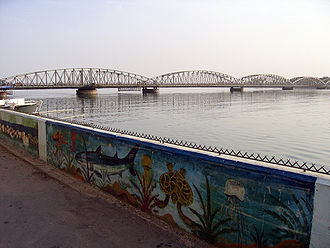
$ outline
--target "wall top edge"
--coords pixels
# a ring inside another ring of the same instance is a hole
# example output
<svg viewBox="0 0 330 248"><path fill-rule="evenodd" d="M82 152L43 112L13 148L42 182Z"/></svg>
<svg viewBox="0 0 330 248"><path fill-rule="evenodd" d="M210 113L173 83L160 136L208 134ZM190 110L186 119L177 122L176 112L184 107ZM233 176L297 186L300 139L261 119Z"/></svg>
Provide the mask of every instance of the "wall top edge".
<svg viewBox="0 0 330 248"><path fill-rule="evenodd" d="M11 110L5 109L1 109L0 107L0 112L2 112L14 114L19 116L26 117L36 120L43 120L45 119L41 117L36 115L30 114L25 113Z"/></svg>
<svg viewBox="0 0 330 248"><path fill-rule="evenodd" d="M316 184L323 185L329 187L330 187L330 180L329 178L317 177Z"/></svg>

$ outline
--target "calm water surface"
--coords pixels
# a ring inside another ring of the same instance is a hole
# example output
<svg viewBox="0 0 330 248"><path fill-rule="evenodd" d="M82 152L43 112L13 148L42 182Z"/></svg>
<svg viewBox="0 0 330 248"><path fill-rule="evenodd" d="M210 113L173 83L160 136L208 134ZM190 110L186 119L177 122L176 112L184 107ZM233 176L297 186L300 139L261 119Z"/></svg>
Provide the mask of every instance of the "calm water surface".
<svg viewBox="0 0 330 248"><path fill-rule="evenodd" d="M118 93L116 89L102 89L96 98L80 98L75 95L75 90L27 90L15 92L15 97L24 97L28 99L43 99L42 111L50 116L54 116L69 120L80 120L117 128L131 130L164 137L168 137L202 144L266 155L274 155L278 158L288 158L302 162L316 163L330 168L330 90L304 90L284 91L275 89L259 90L248 89L242 93L237 92L231 94L228 89L160 89L159 95L150 95L144 96L140 93Z"/></svg>

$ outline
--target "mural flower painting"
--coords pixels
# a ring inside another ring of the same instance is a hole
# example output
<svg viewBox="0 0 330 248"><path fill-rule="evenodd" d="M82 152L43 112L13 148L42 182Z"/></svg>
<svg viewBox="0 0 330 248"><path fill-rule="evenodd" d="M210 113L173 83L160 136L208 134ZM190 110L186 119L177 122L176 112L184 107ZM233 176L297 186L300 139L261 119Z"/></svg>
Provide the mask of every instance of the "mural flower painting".
<svg viewBox="0 0 330 248"><path fill-rule="evenodd" d="M68 145L67 139L65 137L62 132L58 131L56 131L53 135L53 137L52 135L54 141L56 141L55 148L56 146L56 150L54 154L55 156L59 153L58 152L63 150L63 146L66 145Z"/></svg>
<svg viewBox="0 0 330 248"><path fill-rule="evenodd" d="M137 171L135 171L135 175L136 174L138 179L139 185L137 184L132 180L130 180L131 184L137 189L138 193L133 195L136 199L139 204L142 211L149 213L156 212L154 213L159 212L154 208L157 206L158 198L158 194L154 195L152 195L153 190L157 187L155 183L153 183L153 176L151 170L152 169L150 156L144 155L143 154L142 161L142 165L144 169L144 172L141 177Z"/></svg>

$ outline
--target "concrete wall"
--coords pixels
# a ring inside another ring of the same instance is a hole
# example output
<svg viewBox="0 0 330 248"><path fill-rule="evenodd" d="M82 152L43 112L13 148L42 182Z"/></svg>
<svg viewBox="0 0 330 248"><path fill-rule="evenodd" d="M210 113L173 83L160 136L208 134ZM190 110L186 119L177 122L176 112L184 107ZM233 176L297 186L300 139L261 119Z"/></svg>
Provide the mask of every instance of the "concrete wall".
<svg viewBox="0 0 330 248"><path fill-rule="evenodd" d="M221 247L329 247L329 241L329 176L318 175L293 169L249 161L185 148L162 144L152 141L85 127L38 118L39 155L42 159L84 181L91 183L146 212L157 216L175 226L192 233L209 242ZM1 110L0 117L6 116L9 112Z"/></svg>
<svg viewBox="0 0 330 248"><path fill-rule="evenodd" d="M318 178L315 185L314 208L313 215L313 219L311 239L311 243L310 247L330 247L330 181L328 177L326 179L322 178Z"/></svg>
<svg viewBox="0 0 330 248"><path fill-rule="evenodd" d="M1 110L0 113L0 137L5 140L20 147L21 148L31 153L33 156L38 157L39 155L38 124L38 119L37 117L11 111Z"/></svg>

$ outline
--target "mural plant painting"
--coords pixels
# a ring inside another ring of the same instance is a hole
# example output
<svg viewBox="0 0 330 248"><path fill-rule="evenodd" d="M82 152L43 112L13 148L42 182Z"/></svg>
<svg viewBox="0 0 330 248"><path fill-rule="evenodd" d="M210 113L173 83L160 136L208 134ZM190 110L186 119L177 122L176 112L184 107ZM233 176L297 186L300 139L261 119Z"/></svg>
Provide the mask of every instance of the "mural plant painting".
<svg viewBox="0 0 330 248"><path fill-rule="evenodd" d="M74 156L76 150L75 149L75 142L76 134L75 132L71 132L71 144L70 149L66 149L66 152L64 154L64 160L65 158L64 164L67 171L68 172L71 174L73 174L75 170L74 165L73 165L75 157Z"/></svg>
<svg viewBox="0 0 330 248"><path fill-rule="evenodd" d="M207 198L206 202L205 202L200 192L194 183L193 185L198 195L200 202L202 206L203 213L201 214L195 210L191 208L189 208L192 213L199 218L200 223L195 223L191 226L192 228L192 232L202 239L213 244L218 241L218 237L222 234L234 232L237 230L230 228L224 228L223 226L231 220L231 218L222 219L214 223L216 216L221 210L221 208L217 208L213 209L211 202L211 194L209 182L207 176L205 177L206 183Z"/></svg>
<svg viewBox="0 0 330 248"><path fill-rule="evenodd" d="M156 145L124 137L79 129L69 125L61 125L50 121L47 125L47 150L49 163L65 171L82 180L95 185L117 197L121 200L131 204L145 212L155 215L173 225L190 232L202 239L219 247L255 247L259 248L288 246L308 247L310 242L311 224L313 209L314 185L313 181L308 182L290 175L286 177L274 171L254 170L254 173L250 173L249 165L239 166L233 166L221 162L198 157L195 153L188 154L179 150L167 148L162 145Z"/></svg>
<svg viewBox="0 0 330 248"><path fill-rule="evenodd" d="M93 168L89 161L89 153L87 150L86 141L85 143L85 139L82 135L82 138L84 150L83 152L77 153L75 157L78 162L81 162L81 167L81 171L84 177L86 182L91 183L93 180L94 175ZM77 159L83 157L80 155L84 154L85 156L85 160L84 158L85 164L80 161L82 160Z"/></svg>
<svg viewBox="0 0 330 248"><path fill-rule="evenodd" d="M57 143L55 143L56 150L53 155L54 155L56 162L56 167L61 168L65 160L65 158L64 154L70 150L66 149L69 145L67 139L62 132L58 131L56 131L52 136L53 140Z"/></svg>
<svg viewBox="0 0 330 248"><path fill-rule="evenodd" d="M266 248L267 246L267 238L265 238L264 229L262 232L258 231L257 227L254 224L253 229L250 234L254 243L256 244L256 248Z"/></svg>
<svg viewBox="0 0 330 248"><path fill-rule="evenodd" d="M309 247L309 238L308 233L310 233L311 225L312 207L307 199L311 196L306 195L298 200L292 191L288 190L290 195L295 203L295 206L289 205L286 204L277 198L270 194L269 196L276 206L278 206L278 211L273 211L265 209L264 212L268 214L282 223L285 228L281 228L277 227L274 229L274 233L281 235L277 238L281 239L292 238L301 242L305 247Z"/></svg>
<svg viewBox="0 0 330 248"><path fill-rule="evenodd" d="M148 179L142 175L142 179L136 170L137 179L138 177L139 187L133 180L129 180L138 192L138 194L133 194L133 195L137 200L139 204L142 211L149 213L153 213L159 212L154 208L158 205L156 204L157 200L158 194L154 195L152 195L152 193L156 186L153 182L153 176L151 176L150 180L146 180Z"/></svg>
<svg viewBox="0 0 330 248"><path fill-rule="evenodd" d="M109 181L110 182L111 180L110 175L104 170L99 171L95 170L94 172L95 176L98 180L97 179L98 183L97 185L101 188L105 188Z"/></svg>

